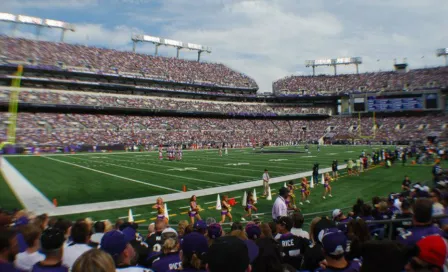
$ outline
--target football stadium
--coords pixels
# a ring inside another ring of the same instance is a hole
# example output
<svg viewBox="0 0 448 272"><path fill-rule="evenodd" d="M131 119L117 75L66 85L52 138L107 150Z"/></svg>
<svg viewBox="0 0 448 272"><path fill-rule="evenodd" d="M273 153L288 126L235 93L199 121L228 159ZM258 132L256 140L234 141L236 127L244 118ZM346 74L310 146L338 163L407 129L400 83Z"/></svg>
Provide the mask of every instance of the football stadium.
<svg viewBox="0 0 448 272"><path fill-rule="evenodd" d="M287 75L273 80L271 93L262 93L254 78L223 63L207 62L207 56L218 50L204 45L138 33L130 35L130 47L125 50L70 43L63 40L78 30L75 23L11 13L0 13L0 20L3 24L61 32L60 40L0 33L0 136L1 140L0 177L0 271L285 271L447 271L448 233L448 155L448 66L409 69L407 60L395 61L390 70L359 72L365 62L362 57L338 57L305 61L304 66L312 69L312 75ZM171 48L177 57L161 56L158 51L160 46ZM446 60L448 48L435 49L433 53ZM181 58L181 49L197 55L195 60ZM140 46L151 46L155 53L139 53ZM349 66L356 72L338 74L338 68ZM333 74L319 74L319 69L333 69Z"/></svg>

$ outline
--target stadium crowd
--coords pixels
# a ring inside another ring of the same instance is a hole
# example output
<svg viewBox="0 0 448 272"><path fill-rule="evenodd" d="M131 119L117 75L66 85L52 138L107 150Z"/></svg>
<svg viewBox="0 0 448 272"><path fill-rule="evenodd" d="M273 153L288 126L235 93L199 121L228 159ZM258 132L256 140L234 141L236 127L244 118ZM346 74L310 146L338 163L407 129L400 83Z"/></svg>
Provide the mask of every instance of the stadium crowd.
<svg viewBox="0 0 448 272"><path fill-rule="evenodd" d="M212 218L191 223L183 219L175 224L160 218L149 225L147 235L141 236L137 224L118 219L113 226L109 220L93 222L90 218L80 219L75 222L42 214L37 216L26 211L0 211L0 272L46 271L61 272L70 270L74 272L149 271L164 272L168 271L255 272L316 271L323 272L342 271L346 272L369 271L388 271L439 272L446 271L448 260L448 244L447 240L448 220L442 216L448 216L448 179L444 172L435 172L438 181L432 189L420 183L412 183L409 178L405 178L398 193L391 193L387 198L373 197L371 203L358 199L350 210L335 209L330 215L317 217L312 220L309 229L304 229L304 218L300 211L293 211L287 215L263 222L258 219L246 223L233 222L228 233ZM290 192L283 187L279 193L279 199ZM391 222L381 220L400 219Z"/></svg>
<svg viewBox="0 0 448 272"><path fill-rule="evenodd" d="M428 136L440 136L447 132L446 119L442 116L399 117L375 118L369 118L333 117L320 120L272 120L199 118L148 116L114 115L36 113L35 113L20 112L18 116L17 125L17 143L27 146L55 146L77 144L94 145L135 144L152 145L167 144L195 144L206 145L212 143L225 143L230 147L238 147L251 146L255 143L263 143L271 145L282 145L300 141L305 142L317 142L322 138L328 142L351 139L359 139L360 134L369 136L371 141L383 142L416 141ZM8 113L0 113L0 138L5 140L8 122Z"/></svg>
<svg viewBox="0 0 448 272"><path fill-rule="evenodd" d="M259 88L254 80L243 74L233 70L222 64L202 62L173 58L162 57L136 53L79 45L75 45L64 43L33 40L0 36L0 42L1 54L8 59L12 60L36 63L56 68L62 66L72 71L81 70L86 70L97 73L118 73L125 75L174 82L194 83L199 85L232 87L243 88Z"/></svg>
<svg viewBox="0 0 448 272"><path fill-rule="evenodd" d="M274 92L279 92L286 95L291 94L302 95L302 89L304 95L331 95L349 93L374 92L383 91L398 91L405 90L409 91L428 88L446 88L448 85L448 67L440 67L436 68L419 69L411 70L405 73L395 72L380 72L357 74L346 74L333 76L329 75L309 76L289 76L274 82L273 87Z"/></svg>
<svg viewBox="0 0 448 272"><path fill-rule="evenodd" d="M61 105L69 105L99 107L127 108L136 109L165 110L183 112L202 112L223 113L229 115L249 115L272 116L298 114L327 114L330 112L329 108L306 107L302 107L292 104L243 103L227 102L214 102L206 100L178 99L174 99L132 95L107 94L84 92L43 90L31 89L25 89L20 91L19 96L19 102L26 103ZM10 93L9 89L0 89L0 102L7 103L9 102Z"/></svg>

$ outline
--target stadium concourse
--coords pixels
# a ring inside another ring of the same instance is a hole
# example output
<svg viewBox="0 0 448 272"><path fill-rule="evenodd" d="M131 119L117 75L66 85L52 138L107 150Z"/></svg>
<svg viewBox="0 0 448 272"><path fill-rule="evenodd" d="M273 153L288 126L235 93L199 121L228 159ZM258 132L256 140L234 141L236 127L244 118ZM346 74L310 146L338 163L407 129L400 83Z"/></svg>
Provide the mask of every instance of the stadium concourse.
<svg viewBox="0 0 448 272"><path fill-rule="evenodd" d="M332 76L292 76L273 82L273 95L258 95L258 84L247 75L220 64L169 58L101 48L0 36L0 137L4 143L1 167L4 180L0 180L0 271L88 271L83 267L98 265L105 271L251 271L403 271L443 271L447 260L448 192L446 185L446 143L448 136L446 113L447 67L410 70L406 72L385 72ZM371 107L376 101L387 106Z"/></svg>

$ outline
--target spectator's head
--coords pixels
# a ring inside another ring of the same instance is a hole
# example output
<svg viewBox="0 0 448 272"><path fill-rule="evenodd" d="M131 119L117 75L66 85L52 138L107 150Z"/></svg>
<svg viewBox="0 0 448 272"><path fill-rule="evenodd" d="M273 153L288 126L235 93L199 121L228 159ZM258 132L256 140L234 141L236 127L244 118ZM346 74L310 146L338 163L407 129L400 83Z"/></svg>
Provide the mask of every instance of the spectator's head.
<svg viewBox="0 0 448 272"><path fill-rule="evenodd" d="M166 221L164 220L156 220L155 225L155 232L157 233L161 233L166 227Z"/></svg>
<svg viewBox="0 0 448 272"><path fill-rule="evenodd" d="M427 225L431 223L432 219L432 204L431 200L422 198L418 198L420 199L417 199L414 205L414 213L413 220L414 225Z"/></svg>
<svg viewBox="0 0 448 272"><path fill-rule="evenodd" d="M289 194L289 190L287 188L283 187L279 189L279 194L282 198L286 199L287 198Z"/></svg>
<svg viewBox="0 0 448 272"><path fill-rule="evenodd" d="M71 233L72 223L70 220L66 220L61 218L59 218L54 225L53 229L54 228L61 230L64 233L65 239L69 239L67 238L70 237Z"/></svg>
<svg viewBox="0 0 448 272"><path fill-rule="evenodd" d="M72 268L72 272L106 272L115 271L115 266L114 262L112 258L109 254L102 250L98 249L92 249L83 253L75 262Z"/></svg>
<svg viewBox="0 0 448 272"><path fill-rule="evenodd" d="M164 240L162 247L162 252L165 254L177 252L179 251L179 247L180 247L178 238L176 237L172 237L174 238L168 238Z"/></svg>
<svg viewBox="0 0 448 272"><path fill-rule="evenodd" d="M188 268L192 268L198 270L204 269L206 261L206 255L209 249L207 240L204 235L196 232L192 232L192 233L185 235L181 244L181 254L180 254L182 262L182 266L184 269Z"/></svg>
<svg viewBox="0 0 448 272"><path fill-rule="evenodd" d="M153 234L155 231L155 223L150 223L148 226L148 236Z"/></svg>
<svg viewBox="0 0 448 272"><path fill-rule="evenodd" d="M41 214L35 218L34 223L38 226L43 230L45 230L48 226L49 220L49 216L46 214Z"/></svg>
<svg viewBox="0 0 448 272"><path fill-rule="evenodd" d="M253 223L248 223L250 224L247 224L245 229L248 239L252 240L256 240L260 238L261 234L261 230L259 226Z"/></svg>
<svg viewBox="0 0 448 272"><path fill-rule="evenodd" d="M438 189L432 189L430 193L430 197L432 202L435 203L440 203L442 199L442 194L440 190Z"/></svg>
<svg viewBox="0 0 448 272"><path fill-rule="evenodd" d="M273 238L273 236L271 228L269 224L267 223L263 223L259 225L261 231L260 238Z"/></svg>
<svg viewBox="0 0 448 272"><path fill-rule="evenodd" d="M186 228L189 224L187 220L181 220L180 222L179 220L178 226L178 230L177 228L178 235L182 237L183 236L185 235L185 230Z"/></svg>
<svg viewBox="0 0 448 272"><path fill-rule="evenodd" d="M406 199L404 199L401 203L401 208L402 212L410 212L411 206L410 202Z"/></svg>
<svg viewBox="0 0 448 272"><path fill-rule="evenodd" d="M104 232L108 232L112 230L113 229L112 224L109 220L104 220L103 223L104 221L105 228Z"/></svg>
<svg viewBox="0 0 448 272"><path fill-rule="evenodd" d="M60 229L54 228L47 228L42 234L40 240L41 247L41 251L45 254L47 259L52 258L56 260L61 260L63 255L63 245L65 241L64 233Z"/></svg>
<svg viewBox="0 0 448 272"><path fill-rule="evenodd" d="M216 240L212 245L209 250L207 258L207 270L211 272L225 272L229 271L240 272L251 271L250 260L249 255L249 250L245 242L240 239L236 237L228 236L224 236Z"/></svg>
<svg viewBox="0 0 448 272"><path fill-rule="evenodd" d="M371 206L367 204L363 204L361 207L360 212L360 216L363 217L367 217L372 215L372 208Z"/></svg>
<svg viewBox="0 0 448 272"><path fill-rule="evenodd" d="M208 226L207 231L207 236L211 239L213 240L218 238L222 236L223 235L223 231L221 225L217 223L216 223Z"/></svg>
<svg viewBox="0 0 448 272"><path fill-rule="evenodd" d="M32 224L29 224L23 229L22 234L26 243L28 248L34 248L38 249L40 244L39 239L42 233L42 230L38 227Z"/></svg>
<svg viewBox="0 0 448 272"><path fill-rule="evenodd" d="M98 221L94 223L94 232L97 233L104 233L105 231L105 223L101 221Z"/></svg>
<svg viewBox="0 0 448 272"><path fill-rule="evenodd" d="M77 244L84 244L88 243L91 234L90 231L88 224L84 222L78 222L73 225L71 232L72 241Z"/></svg>
<svg viewBox="0 0 448 272"><path fill-rule="evenodd" d="M328 258L332 259L337 260L341 259L344 255L346 251L347 242L347 238L344 233L336 228L327 229L323 230L319 233L319 240L323 247L324 255Z"/></svg>
<svg viewBox="0 0 448 272"><path fill-rule="evenodd" d="M350 221L347 225L347 235L350 240L353 241L355 240L359 242L365 242L369 240L370 240L370 234L368 226L365 222L365 221L360 218L356 218L356 219Z"/></svg>
<svg viewBox="0 0 448 272"><path fill-rule="evenodd" d="M366 272L391 271L403 271L403 268L411 257L415 256L416 252L414 247L409 247L400 243L396 241L384 240L371 240L362 244L359 248L359 252L363 259L361 271Z"/></svg>
<svg viewBox="0 0 448 272"><path fill-rule="evenodd" d="M120 219L116 220L114 228L115 230L119 230L121 225L125 222L123 219Z"/></svg>
<svg viewBox="0 0 448 272"><path fill-rule="evenodd" d="M172 228L167 228L162 232L161 237L162 239L162 243L166 240L170 238L178 240L178 234L176 230Z"/></svg>
<svg viewBox="0 0 448 272"><path fill-rule="evenodd" d="M134 248L130 245L131 238L127 236L121 232L116 230L115 230L105 233L101 240L100 248L111 255L113 259L116 266L123 265L130 265L132 260L134 259L136 254Z"/></svg>
<svg viewBox="0 0 448 272"><path fill-rule="evenodd" d="M283 216L278 219L276 223L276 227L277 233L283 234L288 233L289 233L293 226L293 222L292 219L286 216Z"/></svg>
<svg viewBox="0 0 448 272"><path fill-rule="evenodd" d="M259 253L257 258L255 260L252 265L254 271L277 272L283 272L282 263L282 249L279 243L274 240L275 239L269 238L261 238L256 241L256 243L259 249Z"/></svg>
<svg viewBox="0 0 448 272"><path fill-rule="evenodd" d="M3 228L4 229L0 229L0 260L6 262L12 262L15 260L15 256L17 255L19 251L18 242L16 236L16 232L11 229Z"/></svg>
<svg viewBox="0 0 448 272"><path fill-rule="evenodd" d="M374 196L372 199L372 205L374 206L378 204L381 200L381 198L377 196Z"/></svg>
<svg viewBox="0 0 448 272"><path fill-rule="evenodd" d="M207 233L207 225L205 221L201 220L197 220L194 224L194 226L193 227L195 232L198 232L204 235Z"/></svg>
<svg viewBox="0 0 448 272"><path fill-rule="evenodd" d="M304 221L304 217L303 217L302 213L298 212L295 212L292 216L293 223L293 227L299 229L301 229L303 225Z"/></svg>
<svg viewBox="0 0 448 272"><path fill-rule="evenodd" d="M332 213L332 215L333 221L337 221L336 222L340 221L341 216L342 218L343 212L339 209L335 209Z"/></svg>
<svg viewBox="0 0 448 272"><path fill-rule="evenodd" d="M335 223L326 217L320 217L317 219L318 218L313 219L313 220L310 227L310 237L314 243L316 243L320 242L319 235L321 231L326 229L335 228Z"/></svg>
<svg viewBox="0 0 448 272"><path fill-rule="evenodd" d="M437 235L432 235L424 238L417 242L417 246L419 250L418 256L411 258L410 262L406 266L406 271L419 272L423 271L440 272L444 271L444 266L447 260L448 256L448 248L447 241L443 238Z"/></svg>
<svg viewBox="0 0 448 272"><path fill-rule="evenodd" d="M233 224L231 226L231 231L236 230L243 230L243 224L242 226L241 222L233 222Z"/></svg>
<svg viewBox="0 0 448 272"><path fill-rule="evenodd" d="M379 203L375 205L375 207L379 212L384 213L388 211L388 206L387 202L383 201L380 201Z"/></svg>

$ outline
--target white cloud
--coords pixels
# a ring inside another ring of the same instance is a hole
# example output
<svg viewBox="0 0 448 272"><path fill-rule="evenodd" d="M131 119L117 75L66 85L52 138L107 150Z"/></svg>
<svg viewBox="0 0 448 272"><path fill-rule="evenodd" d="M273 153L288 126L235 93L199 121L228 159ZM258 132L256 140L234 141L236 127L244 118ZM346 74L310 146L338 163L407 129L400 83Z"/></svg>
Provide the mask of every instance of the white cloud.
<svg viewBox="0 0 448 272"><path fill-rule="evenodd" d="M364 62L360 67L360 72L392 69L393 59L407 58L410 67L415 68L442 64L444 60L436 58L434 53L436 48L448 46L448 35L445 29L448 24L448 1L444 0L381 0L369 1L347 0L330 1L318 0L203 0L199 1L183 0L166 0L162 1L132 0L70 0L69 4L86 13L76 22L78 32L66 34L68 41L93 45L99 45L126 50L131 50L130 37L131 32L142 33L210 46L214 49L212 54L203 56L204 60L223 63L254 78L258 83L261 91L271 90L272 82L282 77L293 74L311 74L311 69L305 68L304 61L308 59L353 56L361 56ZM60 3L68 1L45 0L47 1L6 1L7 11L13 12L22 3L27 7L43 8L68 11L67 7L62 7ZM137 51L153 54L155 48L150 45L139 45ZM89 12L97 7L110 16L102 16L100 20ZM159 52L163 55L175 56L175 48L161 48ZM348 66L337 67L340 73L353 73L356 68ZM192 52L182 51L181 57L194 59L198 56ZM317 68L317 73L334 73L331 68Z"/></svg>

